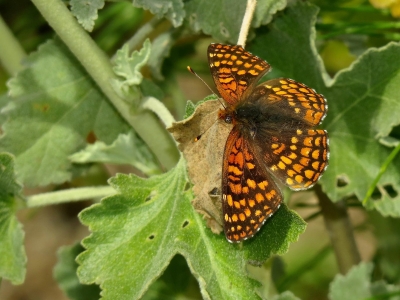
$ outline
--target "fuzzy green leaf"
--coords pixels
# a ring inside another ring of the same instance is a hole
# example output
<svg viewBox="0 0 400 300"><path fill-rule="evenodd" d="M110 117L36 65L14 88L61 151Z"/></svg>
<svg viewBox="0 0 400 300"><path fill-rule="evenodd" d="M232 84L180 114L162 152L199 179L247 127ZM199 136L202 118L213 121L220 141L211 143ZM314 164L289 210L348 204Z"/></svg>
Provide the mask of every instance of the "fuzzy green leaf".
<svg viewBox="0 0 400 300"><path fill-rule="evenodd" d="M139 137L131 130L128 134L120 134L116 140L110 145L105 144L104 142L98 141L93 144L88 145L86 148L70 156L70 160L75 163L83 163L96 162L120 164L130 164L142 172L147 175L151 175L160 173L160 170L158 166L155 162L154 156Z"/></svg>
<svg viewBox="0 0 400 300"><path fill-rule="evenodd" d="M227 41L234 44L237 43L240 29L242 24L242 20L246 9L246 1L238 0L217 0L211 1L193 0L185 3L185 8L187 13L187 17L192 28L197 31L201 30L206 34L212 35L215 40L222 41ZM258 1L255 10L255 16L252 25L254 27L258 27L262 24L267 24L272 18L273 14L282 9L286 6L286 0L281 0L277 1L273 0L266 0L264 1Z"/></svg>
<svg viewBox="0 0 400 300"><path fill-rule="evenodd" d="M273 217L264 224L261 230L255 237L243 242L245 255L249 263L256 265L260 265L272 255L275 254L283 255L288 251L290 243L297 241L299 236L306 230L306 222L295 212L291 210L283 203Z"/></svg>
<svg viewBox="0 0 400 300"><path fill-rule="evenodd" d="M64 45L58 41L49 41L39 47L38 51L30 55L27 61L28 67L19 73L9 82L10 94L13 99L13 108L4 112L8 120L3 127L5 133L0 140L0 151L12 152L16 157L16 172L20 181L29 186L44 185L52 183L61 183L71 179L72 173L82 167L71 165L68 156L83 148L86 144L86 139L91 136L110 144L121 132L127 132L128 126L109 103L103 94Z"/></svg>
<svg viewBox="0 0 400 300"><path fill-rule="evenodd" d="M265 25L271 22L272 19L274 14L279 11L284 9L287 5L287 0L264 0L262 1L258 1L254 14L254 16L252 22L252 27L257 28L261 26L261 25Z"/></svg>
<svg viewBox="0 0 400 300"><path fill-rule="evenodd" d="M14 158L9 154L3 152L0 156L0 278L4 278L11 281L14 284L19 284L23 283L25 276L25 267L27 259L24 248L24 232L21 225L18 221L15 215L17 208L15 196L19 195L21 191L21 186L16 182L14 172Z"/></svg>
<svg viewBox="0 0 400 300"><path fill-rule="evenodd" d="M363 299L367 298L372 295L369 290L370 280L370 276L372 272L373 266L371 263L361 263L361 264L352 268L345 276L338 274L333 281L330 286L329 298L332 300L352 300Z"/></svg>
<svg viewBox="0 0 400 300"><path fill-rule="evenodd" d="M78 243L74 244L76 245L61 247L57 254L58 260L57 264L54 268L54 276L63 292L67 295L69 299L74 300L95 300L99 299L100 292L100 288L95 285L84 285L80 283L76 273L78 265L74 259L85 249Z"/></svg>
<svg viewBox="0 0 400 300"><path fill-rule="evenodd" d="M353 267L345 276L338 274L330 285L329 298L331 300L353 300L376 299L389 299L396 300L400 299L400 286L389 285L382 281L371 283L370 280L373 268L373 264L363 262L358 265Z"/></svg>
<svg viewBox="0 0 400 300"><path fill-rule="evenodd" d="M295 226L292 219L297 216L283 206L263 228L258 237L259 242L250 241L241 245L228 243L223 235L215 235L206 226L200 215L191 206L192 194L186 190L188 183L185 164L182 159L175 169L165 174L144 179L131 175L118 175L109 182L120 194L105 199L82 212L79 219L88 226L92 234L82 242L87 250L77 258L80 265L78 272L81 282L101 284L103 299L138 299L160 275L167 266L172 257L178 253L184 256L193 274L198 281L204 298L221 299L229 298L246 299L259 299L255 289L260 285L248 277L245 270L246 261L255 262L260 259L265 260L269 254L286 251L288 241L297 240L298 234L291 232Z"/></svg>
<svg viewBox="0 0 400 300"><path fill-rule="evenodd" d="M334 202L355 194L361 201L385 160L392 150L379 142L380 138L387 136L393 127L400 124L400 104L397 87L400 86L400 66L392 62L400 55L400 43L391 43L379 49L371 49L365 53L349 68L338 73L334 80L330 80L323 67L315 47L315 31L313 27L316 21L317 8L307 3L297 2L289 7L281 17L276 19L268 32L259 34L251 50L268 61L274 69L268 77L288 77L306 84L325 96L329 106L328 114L321 127L328 131L330 139L330 152L329 167L320 181L324 190ZM373 203L383 215L400 216L400 168L400 157L396 157L377 185L382 194L382 198ZM386 193L384 187L389 187L397 192L393 194Z"/></svg>
<svg viewBox="0 0 400 300"><path fill-rule="evenodd" d="M170 20L174 27L177 27L181 25L185 16L184 5L182 0L173 0L169 1L161 0L133 0L133 5L148 10L159 18L165 16L169 20Z"/></svg>
<svg viewBox="0 0 400 300"><path fill-rule="evenodd" d="M118 51L115 60L115 65L113 69L116 74L125 79L121 81L121 86L128 86L139 85L143 78L142 73L141 75L140 70L146 63L150 56L151 50L151 44L149 38L143 43L143 48L139 51L135 51L129 56L129 46L126 44Z"/></svg>
<svg viewBox="0 0 400 300"><path fill-rule="evenodd" d="M90 32L92 31L94 26L94 21L98 18L97 10L104 8L104 0L71 0L70 2L72 14L77 18L78 22L82 25L84 29Z"/></svg>

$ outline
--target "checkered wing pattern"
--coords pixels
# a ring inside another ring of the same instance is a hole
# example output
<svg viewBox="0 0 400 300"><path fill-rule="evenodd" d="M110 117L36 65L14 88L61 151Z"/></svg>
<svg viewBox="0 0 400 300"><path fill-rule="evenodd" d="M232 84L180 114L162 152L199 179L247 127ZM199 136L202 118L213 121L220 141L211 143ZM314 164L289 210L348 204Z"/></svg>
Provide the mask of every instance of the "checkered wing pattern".
<svg viewBox="0 0 400 300"><path fill-rule="evenodd" d="M255 95L264 94L266 95L263 97L270 107L282 113L283 118L285 115L290 116L294 119L299 119L312 127L320 124L325 117L328 108L326 100L321 94L303 84L287 78L280 78L267 81L257 86L252 93L253 97L248 97L250 102Z"/></svg>
<svg viewBox="0 0 400 300"><path fill-rule="evenodd" d="M326 130L314 129L296 129L298 130L287 132L282 135L273 135L269 140L265 142L262 148L264 161L271 173L282 182L294 190L308 189L314 185L322 175L328 164L329 153L328 146L328 138Z"/></svg>
<svg viewBox="0 0 400 300"><path fill-rule="evenodd" d="M265 61L244 50L241 46L234 46L218 44L211 44L208 48L208 57L210 69L216 86L221 96L228 104L233 105L239 101L244 100L253 89L258 81L264 74L270 70L270 65Z"/></svg>
<svg viewBox="0 0 400 300"><path fill-rule="evenodd" d="M321 123L327 112L327 104L324 97L305 85L290 79L282 78L268 81L257 86L248 101L253 102L257 98L266 102L259 107L266 106L268 111L272 111L279 116L275 130L271 130L267 133L263 133L263 126L259 126L259 134L255 136L256 143L261 149L263 160L271 172L282 182L294 190L306 189L312 187L322 175L328 164L329 153L328 144L328 136L326 131L312 128Z"/></svg>
<svg viewBox="0 0 400 300"><path fill-rule="evenodd" d="M229 136L226 143L223 162L222 194L224 229L226 237L230 242L239 242L253 236L261 227L268 218L278 209L282 199L281 192L269 175L266 170L255 151L250 139L243 136L236 126L234 127Z"/></svg>

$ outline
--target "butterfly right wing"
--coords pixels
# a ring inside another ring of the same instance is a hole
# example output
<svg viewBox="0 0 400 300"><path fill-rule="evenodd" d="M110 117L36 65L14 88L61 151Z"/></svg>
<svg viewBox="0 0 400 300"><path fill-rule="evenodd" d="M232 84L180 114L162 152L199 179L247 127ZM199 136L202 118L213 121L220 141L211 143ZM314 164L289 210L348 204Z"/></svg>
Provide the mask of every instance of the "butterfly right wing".
<svg viewBox="0 0 400 300"><path fill-rule="evenodd" d="M266 120L258 125L258 131L254 138L266 166L275 177L294 190L308 189L316 183L327 168L329 157L329 141L327 131L313 128L321 123L327 112L327 104L324 97L305 85L288 78L278 78L263 83L256 87L249 100L259 104Z"/></svg>
<svg viewBox="0 0 400 300"><path fill-rule="evenodd" d="M223 161L222 182L222 195L224 230L227 240L231 242L239 242L247 239L253 236L261 227L268 218L278 209L283 198L279 189L269 175L255 152L250 140L241 133L237 126L234 126L228 137L225 148Z"/></svg>
<svg viewBox="0 0 400 300"><path fill-rule="evenodd" d="M251 93L256 84L263 75L270 70L270 65L265 61L244 50L241 46L236 45L236 46L217 44L210 44L208 48L208 59L211 73L213 77L216 86L221 96L228 104L233 105L242 100L246 99L249 93Z"/></svg>

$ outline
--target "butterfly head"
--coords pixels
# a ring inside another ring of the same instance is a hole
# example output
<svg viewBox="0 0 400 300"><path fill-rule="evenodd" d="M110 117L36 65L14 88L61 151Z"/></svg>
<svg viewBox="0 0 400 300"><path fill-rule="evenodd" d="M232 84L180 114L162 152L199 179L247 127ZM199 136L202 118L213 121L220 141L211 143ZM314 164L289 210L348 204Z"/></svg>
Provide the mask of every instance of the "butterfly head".
<svg viewBox="0 0 400 300"><path fill-rule="evenodd" d="M222 120L226 123L235 125L236 123L236 111L230 107L225 108L227 109L220 109L218 115L218 119Z"/></svg>

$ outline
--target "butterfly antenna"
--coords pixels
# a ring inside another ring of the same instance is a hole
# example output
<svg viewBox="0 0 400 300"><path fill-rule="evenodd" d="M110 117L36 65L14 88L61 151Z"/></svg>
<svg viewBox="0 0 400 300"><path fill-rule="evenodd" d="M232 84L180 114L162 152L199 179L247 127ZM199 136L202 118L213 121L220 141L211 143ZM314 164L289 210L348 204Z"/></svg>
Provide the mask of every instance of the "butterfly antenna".
<svg viewBox="0 0 400 300"><path fill-rule="evenodd" d="M220 101L220 99L214 92L210 87L196 72L189 66L187 66L188 71L192 73L193 74L204 83L211 92L211 93L217 97L223 107L226 108L224 104Z"/></svg>

